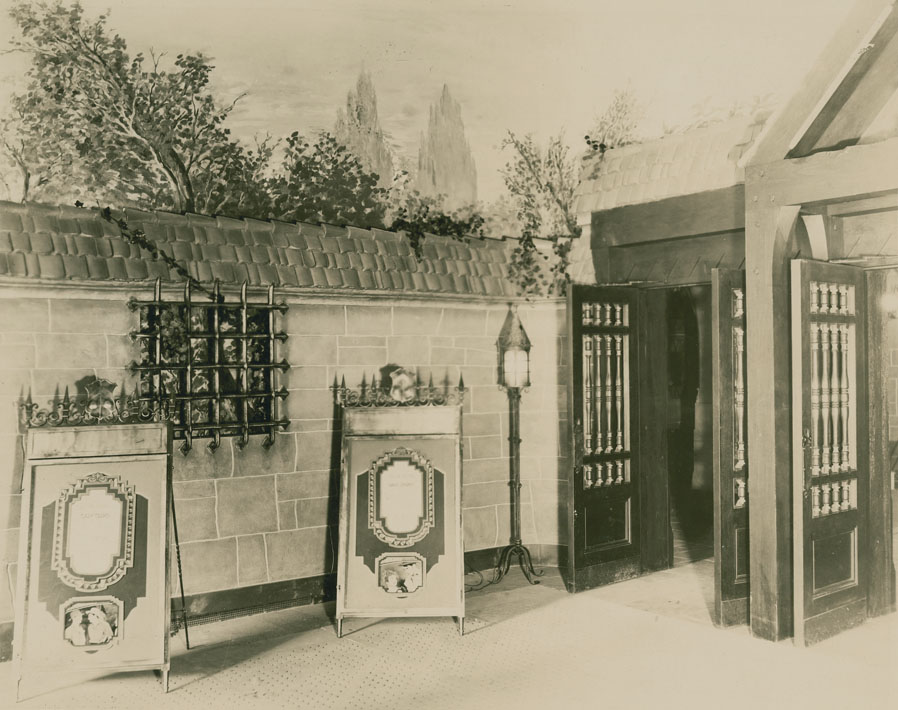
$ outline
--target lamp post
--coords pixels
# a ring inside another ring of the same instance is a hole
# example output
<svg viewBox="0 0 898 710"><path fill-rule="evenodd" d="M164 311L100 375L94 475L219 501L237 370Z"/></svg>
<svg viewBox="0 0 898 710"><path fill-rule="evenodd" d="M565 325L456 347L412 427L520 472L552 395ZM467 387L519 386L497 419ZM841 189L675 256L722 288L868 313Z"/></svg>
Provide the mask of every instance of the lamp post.
<svg viewBox="0 0 898 710"><path fill-rule="evenodd" d="M496 570L495 582L500 581L508 571L513 557L517 557L521 569L530 584L540 583L532 578L544 574L534 570L530 553L522 543L521 532L520 493L521 488L520 473L520 406L521 390L530 386L530 369L529 354L531 343L520 321L515 307L511 306L499 335L498 343L499 355L499 385L506 389L509 402L510 487L511 491L511 529L510 544L501 551Z"/></svg>

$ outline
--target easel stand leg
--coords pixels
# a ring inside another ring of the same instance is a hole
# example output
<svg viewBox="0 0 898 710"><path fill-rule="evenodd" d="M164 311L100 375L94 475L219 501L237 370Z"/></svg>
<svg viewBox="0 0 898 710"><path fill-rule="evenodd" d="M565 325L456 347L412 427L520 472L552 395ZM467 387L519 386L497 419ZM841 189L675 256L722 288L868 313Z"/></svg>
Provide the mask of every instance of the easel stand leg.
<svg viewBox="0 0 898 710"><path fill-rule="evenodd" d="M174 496L171 496L171 502L172 524L175 542L178 577L181 603L182 621L185 633L185 639L186 647L189 651L190 645L187 618L182 569L182 565L179 540L175 511L175 507Z"/></svg>

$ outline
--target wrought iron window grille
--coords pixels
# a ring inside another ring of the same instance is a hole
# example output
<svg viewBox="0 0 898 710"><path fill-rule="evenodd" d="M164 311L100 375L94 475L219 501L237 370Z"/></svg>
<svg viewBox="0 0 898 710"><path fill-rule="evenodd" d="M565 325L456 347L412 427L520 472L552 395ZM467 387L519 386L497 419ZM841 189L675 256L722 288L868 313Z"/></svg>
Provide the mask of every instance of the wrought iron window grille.
<svg viewBox="0 0 898 710"><path fill-rule="evenodd" d="M273 446L277 430L287 428L289 420L282 415L280 403L289 395L277 376L290 368L286 359L276 360L277 344L286 342L287 332L275 330L275 313L285 314L289 307L284 303L275 303L273 287L269 286L265 302L249 302L246 282L241 285L239 302L226 302L222 295L220 281L214 281L210 301L194 301L190 281L185 285L182 300L163 300L161 280L156 279L152 301L142 301L132 298L127 306L140 314L140 327L130 334L142 350L140 362L132 362L128 368L138 376L139 401L144 402L171 402L174 437L183 440L180 449L185 454L190 451L196 438L211 438L208 447L212 452L220 446L222 436L237 437L236 447L243 450L252 434L264 434L263 447Z"/></svg>

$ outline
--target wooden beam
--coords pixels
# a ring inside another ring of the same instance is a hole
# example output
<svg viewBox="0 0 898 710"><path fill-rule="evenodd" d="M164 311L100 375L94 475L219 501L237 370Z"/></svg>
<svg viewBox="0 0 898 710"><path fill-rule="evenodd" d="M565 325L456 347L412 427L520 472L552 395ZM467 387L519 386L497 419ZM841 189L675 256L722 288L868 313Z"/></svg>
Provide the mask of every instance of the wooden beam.
<svg viewBox="0 0 898 710"><path fill-rule="evenodd" d="M745 166L769 163L785 158L817 114L821 112L842 78L862 55L863 49L888 16L895 11L895 0L858 0L843 24L829 42L809 73L783 108L771 117L758 139L742 160ZM817 108L809 115L808 109L809 105Z"/></svg>
<svg viewBox="0 0 898 710"><path fill-rule="evenodd" d="M687 285L710 282L712 268L743 269L745 255L744 232L740 230L710 235L647 243L607 249L610 271L618 280L633 281L647 281L670 285Z"/></svg>
<svg viewBox="0 0 898 710"><path fill-rule="evenodd" d="M889 211L898 209L898 191L895 191L861 199L857 199L834 203L826 203L824 212L830 217L847 217L883 211Z"/></svg>
<svg viewBox="0 0 898 710"><path fill-rule="evenodd" d="M754 165L746 168L746 191L747 209L759 204L785 206L836 200L856 199L898 190L898 137L881 142L854 146L835 151L818 153L807 157L779 161L764 165Z"/></svg>
<svg viewBox="0 0 898 710"><path fill-rule="evenodd" d="M870 39L853 58L849 69L834 88L823 106L800 135L789 153L789 158L807 155L816 150L854 144L871 124L898 87L898 26L898 13L893 8Z"/></svg>
<svg viewBox="0 0 898 710"><path fill-rule="evenodd" d="M789 314L791 301L789 273L791 241L799 211L797 206L778 207L769 203L750 202L746 215L746 306L748 449L751 465L749 484L750 578L750 612L752 634L770 640L780 640L792 634L791 461L791 359Z"/></svg>
<svg viewBox="0 0 898 710"><path fill-rule="evenodd" d="M593 248L605 246L618 246L707 234L740 230L744 227L744 186L741 184L701 193L665 199L642 204L630 205L594 213L592 222Z"/></svg>

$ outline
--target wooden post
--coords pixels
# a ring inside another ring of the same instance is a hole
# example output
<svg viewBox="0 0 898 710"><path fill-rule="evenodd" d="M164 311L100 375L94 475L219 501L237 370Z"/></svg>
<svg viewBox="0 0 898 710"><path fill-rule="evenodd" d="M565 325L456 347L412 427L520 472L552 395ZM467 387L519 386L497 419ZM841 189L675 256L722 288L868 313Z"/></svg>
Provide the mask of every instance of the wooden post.
<svg viewBox="0 0 898 710"><path fill-rule="evenodd" d="M748 448L753 461L749 482L750 578L750 614L752 635L771 640L780 640L792 634L791 464L791 364L790 332L789 243L799 208L794 206L780 207L771 194L760 195L757 184L765 179L765 165L746 170L746 291Z"/></svg>

